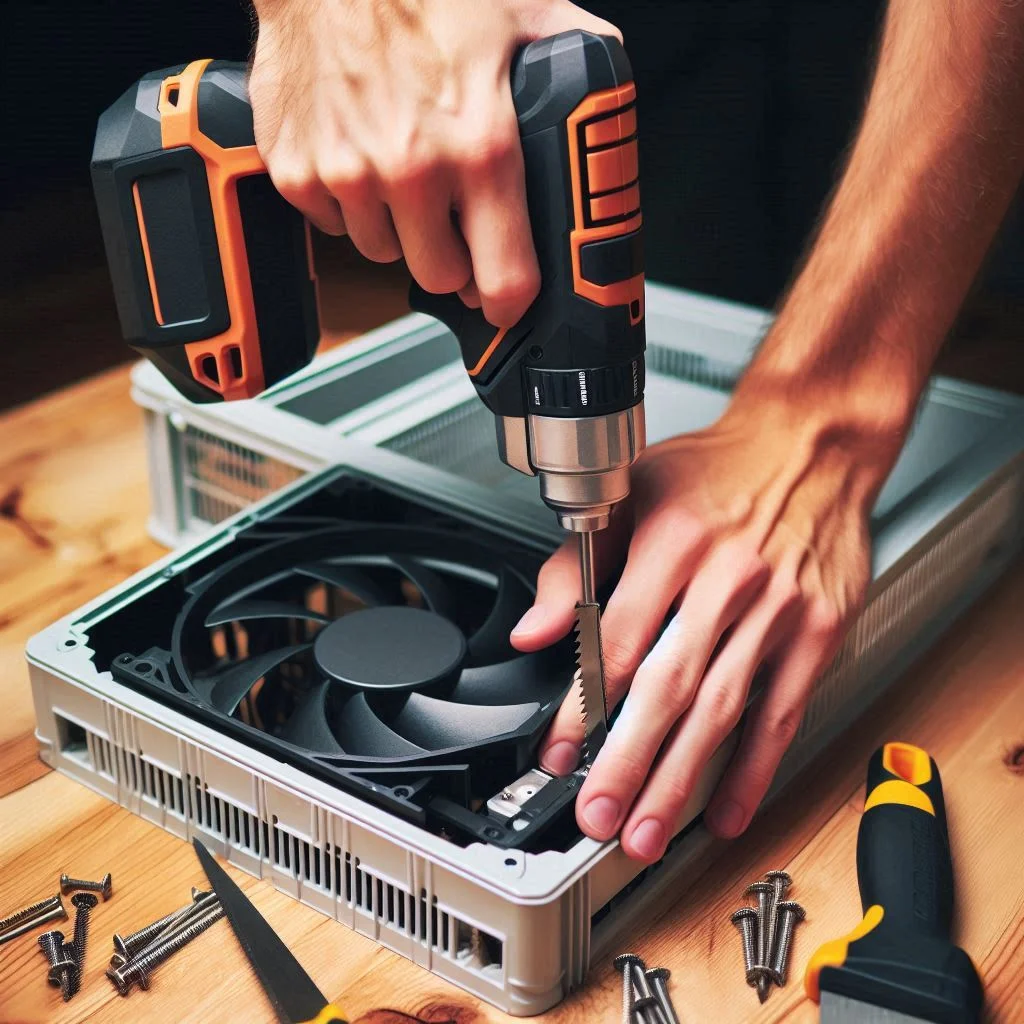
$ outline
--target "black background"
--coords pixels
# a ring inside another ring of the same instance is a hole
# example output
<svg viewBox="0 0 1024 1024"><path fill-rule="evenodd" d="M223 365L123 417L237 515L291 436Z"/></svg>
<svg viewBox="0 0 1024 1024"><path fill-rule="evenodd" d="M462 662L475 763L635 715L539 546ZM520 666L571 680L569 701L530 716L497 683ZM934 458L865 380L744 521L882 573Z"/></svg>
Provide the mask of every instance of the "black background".
<svg viewBox="0 0 1024 1024"><path fill-rule="evenodd" d="M741 301L770 307L782 292L836 176L861 109L883 4L878 0L687 0L625 3L600 0L587 6L621 25L637 78L643 190L649 277ZM88 165L96 116L138 76L152 69L201 57L247 58L253 31L248 7L230 0L55 3L6 4L0 90L3 122L0 311L0 407L17 403L132 355L120 342L89 185ZM1012 214L958 329L962 356L952 362L985 379L992 361L981 341L1018 321L1024 301L1024 274L1019 213ZM322 286L332 327L363 327L402 311L402 268L369 266L338 243L323 240Z"/></svg>

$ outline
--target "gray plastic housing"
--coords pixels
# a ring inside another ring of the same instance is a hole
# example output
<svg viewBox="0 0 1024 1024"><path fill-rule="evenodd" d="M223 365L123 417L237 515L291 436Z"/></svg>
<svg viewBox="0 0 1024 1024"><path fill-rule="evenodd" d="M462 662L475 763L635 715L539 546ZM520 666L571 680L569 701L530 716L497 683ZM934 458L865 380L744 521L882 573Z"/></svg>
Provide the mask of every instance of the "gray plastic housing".
<svg viewBox="0 0 1024 1024"><path fill-rule="evenodd" d="M523 854L477 844L462 848L224 736L117 683L90 661L90 628L212 547L229 544L238 527L283 509L334 471L328 468L258 501L31 639L27 652L42 756L48 764L185 840L198 835L217 854L515 1016L541 1013L582 982L591 963L617 948L618 939L650 906L684 884L687 866L706 841L698 816L731 750L733 737L718 751L692 798L688 825L661 863L643 871L614 844L581 839L567 851ZM863 614L818 686L773 792L848 726L1004 570L1020 547L1024 504L1024 402L987 390L939 380L932 385L909 443L878 504L873 521L873 580ZM539 548L553 548L561 532L526 480L497 463L489 415L444 361L423 380L396 382L397 364L422 345L443 352L444 336L417 316L314 364L308 377L242 407L189 410L183 432L169 423L178 409L150 410L178 435L192 427L225 444L243 445L296 471L318 465L347 466L413 490L455 513L468 514ZM648 300L655 372L665 378L650 391L648 405L661 432L714 418L766 321L764 314L659 290ZM331 395L377 375L382 393L325 424L309 417ZM486 418L486 432L471 425L478 409Z"/></svg>

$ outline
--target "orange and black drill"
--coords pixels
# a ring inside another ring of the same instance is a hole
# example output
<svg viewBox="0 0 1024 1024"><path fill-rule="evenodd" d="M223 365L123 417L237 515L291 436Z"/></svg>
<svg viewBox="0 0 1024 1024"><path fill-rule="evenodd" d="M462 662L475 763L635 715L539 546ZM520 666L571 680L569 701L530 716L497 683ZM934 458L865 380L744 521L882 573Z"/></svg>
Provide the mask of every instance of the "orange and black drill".
<svg viewBox="0 0 1024 1024"><path fill-rule="evenodd" d="M509 466L540 479L541 494L565 527L581 534L585 601L593 602L590 532L607 524L610 511L629 491L629 468L644 446L644 284L637 160L635 89L627 56L616 39L573 31L526 45L514 61L511 81L524 155L529 212L542 278L541 292L513 328L498 330L454 295L432 296L413 285L411 305L445 322L457 336L473 386L496 418L499 454ZM92 175L121 323L127 342L153 361L184 395L197 402L250 398L305 366L312 357L320 334L308 223L274 190L255 146L244 64L200 61L147 74L100 117L93 156Z"/></svg>

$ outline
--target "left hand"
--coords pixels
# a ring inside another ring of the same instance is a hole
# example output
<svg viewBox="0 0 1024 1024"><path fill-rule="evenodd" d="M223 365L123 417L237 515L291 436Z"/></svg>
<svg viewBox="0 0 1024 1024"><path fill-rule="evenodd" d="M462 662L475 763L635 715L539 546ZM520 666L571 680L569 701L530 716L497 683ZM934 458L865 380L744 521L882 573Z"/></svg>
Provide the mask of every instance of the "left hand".
<svg viewBox="0 0 1024 1024"><path fill-rule="evenodd" d="M683 810L707 761L741 719L754 675L763 665L769 669L764 689L747 715L741 743L707 810L706 821L717 836L736 836L746 828L797 729L815 681L835 653L861 605L870 575L868 513L890 463L890 445L883 446L822 424L820 412L787 402L736 402L715 426L650 447L634 467L631 497L614 513L612 524L596 538L598 575L605 575L625 557L625 567L603 615L602 626L609 712L626 696L624 706L577 799L577 819L583 832L601 841L619 834L627 855L649 863L659 859L682 822ZM572 538L542 567L535 604L512 633L512 643L523 652L543 648L570 631L580 587L576 538ZM577 696L570 693L541 746L541 765L561 775L576 767L582 735Z"/></svg>

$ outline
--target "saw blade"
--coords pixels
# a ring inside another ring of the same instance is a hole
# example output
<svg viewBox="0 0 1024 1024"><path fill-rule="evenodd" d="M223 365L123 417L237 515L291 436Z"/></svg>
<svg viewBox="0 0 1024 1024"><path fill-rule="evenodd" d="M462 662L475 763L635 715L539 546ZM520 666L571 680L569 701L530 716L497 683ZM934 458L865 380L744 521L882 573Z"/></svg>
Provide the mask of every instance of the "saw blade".
<svg viewBox="0 0 1024 1024"><path fill-rule="evenodd" d="M575 645L576 665L574 677L574 687L579 696L581 709L581 717L584 728L583 761L588 765L592 763L607 736L607 714L600 625L600 606L595 603L579 603L576 607Z"/></svg>
<svg viewBox="0 0 1024 1024"><path fill-rule="evenodd" d="M823 990L820 1004L821 1010L820 1019L823 1024L876 1024L925 1024L926 1018L919 1017L867 1003L856 999Z"/></svg>

